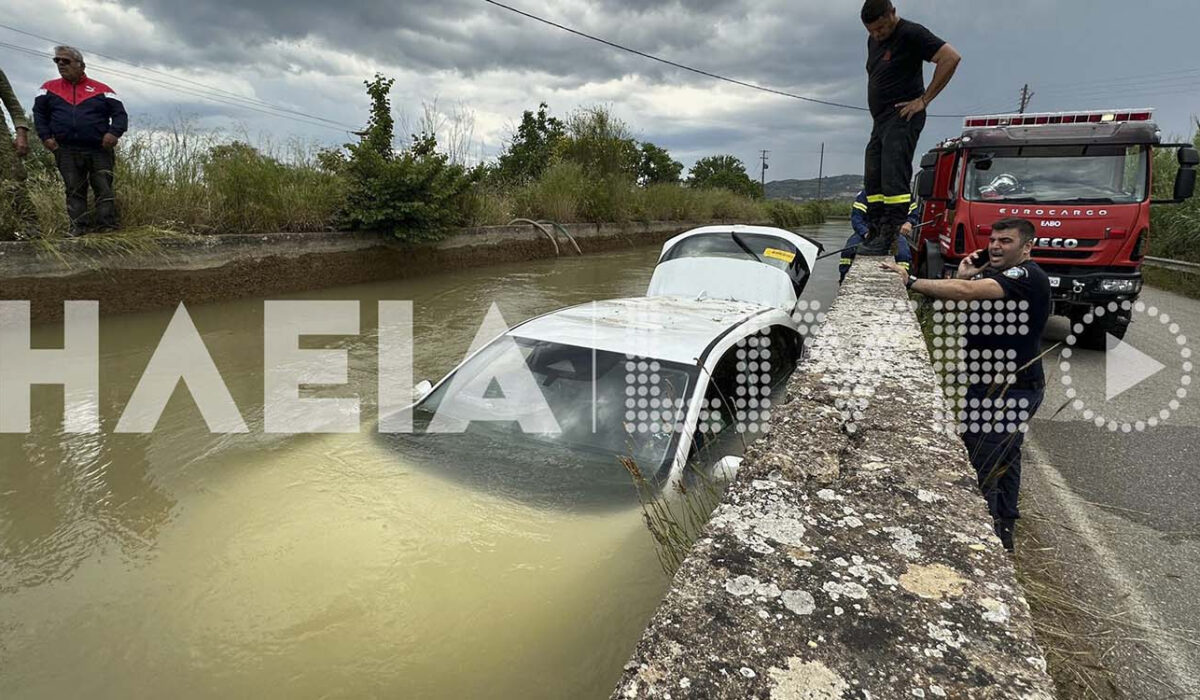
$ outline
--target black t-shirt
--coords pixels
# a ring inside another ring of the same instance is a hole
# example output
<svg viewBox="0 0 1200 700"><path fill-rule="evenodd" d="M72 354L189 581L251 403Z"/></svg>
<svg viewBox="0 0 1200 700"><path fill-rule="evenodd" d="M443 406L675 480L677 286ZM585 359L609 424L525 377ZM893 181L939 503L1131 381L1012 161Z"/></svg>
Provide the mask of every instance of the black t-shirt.
<svg viewBox="0 0 1200 700"><path fill-rule="evenodd" d="M1004 384L1006 375L1015 374L1017 382L1045 382L1041 359L1034 361L1040 354L1040 340L1049 316L1051 307L1051 290L1049 280L1043 269L1031 260L1002 271L987 269L975 279L995 279L1005 291L1003 300L975 301L970 303L968 316L961 320L967 324L966 338L969 364L978 361L995 363L997 357L1007 365L1005 372L985 371L970 374L992 374L994 383Z"/></svg>
<svg viewBox="0 0 1200 700"><path fill-rule="evenodd" d="M900 18L891 36L883 42L877 42L868 36L868 57L866 68L869 76L868 89L868 99L871 115L878 117L893 109L896 103L911 100L921 96L925 90L923 75L923 63L930 60L945 43L922 25Z"/></svg>

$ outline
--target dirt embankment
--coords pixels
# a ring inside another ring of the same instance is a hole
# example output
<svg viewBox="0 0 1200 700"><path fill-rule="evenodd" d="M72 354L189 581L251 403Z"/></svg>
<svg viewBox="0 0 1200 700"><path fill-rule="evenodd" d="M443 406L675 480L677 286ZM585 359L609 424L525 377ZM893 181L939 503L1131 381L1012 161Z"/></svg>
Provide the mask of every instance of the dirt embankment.
<svg viewBox="0 0 1200 700"><path fill-rule="evenodd" d="M65 300L99 300L101 314L116 314L249 297L259 297L382 280L406 278L464 268L581 254L563 232L555 232L554 242L544 232L527 225L465 230L436 244L405 247L386 235L337 232L300 234L257 234L203 237L180 237L123 246L120 238L89 238L47 243L0 243L0 299L30 301L35 322L60 321ZM655 222L624 225L575 224L565 227L583 254L661 243L673 235L697 225L674 222Z"/></svg>

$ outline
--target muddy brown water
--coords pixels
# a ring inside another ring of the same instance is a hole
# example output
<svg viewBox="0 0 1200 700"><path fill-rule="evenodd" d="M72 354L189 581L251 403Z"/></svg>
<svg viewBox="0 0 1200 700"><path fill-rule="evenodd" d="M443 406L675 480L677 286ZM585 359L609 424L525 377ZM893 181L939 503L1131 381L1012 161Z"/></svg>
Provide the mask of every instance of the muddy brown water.
<svg viewBox="0 0 1200 700"><path fill-rule="evenodd" d="M178 388L153 434L120 436L112 431L172 314L164 312L111 316L101 322L101 434L63 434L61 388L34 387L32 433L0 436L0 697L585 697L606 698L667 585L637 507L582 511L541 508L481 491L406 464L373 433L374 303L382 299L414 300L415 379L440 377L461 359L493 301L511 323L572 303L643 293L656 259L656 246L583 257L513 264L307 293L290 298L361 300L361 335L323 339L315 345L348 349L351 385L320 390L321 395L362 397L363 425L359 434L293 436L265 435L262 429L262 299L249 299L188 309L250 429L249 435L211 435L192 401ZM836 256L821 262L805 296L830 303L836 286ZM844 221L804 231L836 250L846 235ZM35 327L34 347L61 346L61 327Z"/></svg>

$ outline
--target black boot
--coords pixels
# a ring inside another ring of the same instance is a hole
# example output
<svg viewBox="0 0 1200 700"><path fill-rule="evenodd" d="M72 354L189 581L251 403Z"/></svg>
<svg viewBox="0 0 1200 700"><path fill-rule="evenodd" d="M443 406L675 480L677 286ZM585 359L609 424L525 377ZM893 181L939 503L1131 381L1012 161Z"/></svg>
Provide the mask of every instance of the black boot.
<svg viewBox="0 0 1200 700"><path fill-rule="evenodd" d="M996 519L994 522L994 529L996 534L1000 539L1005 550L1010 553L1013 553L1015 548L1014 542L1015 526L1015 520L1009 519Z"/></svg>
<svg viewBox="0 0 1200 700"><path fill-rule="evenodd" d="M899 228L890 224L879 224L869 228L867 240L858 248L858 253L864 255L886 256L890 253Z"/></svg>

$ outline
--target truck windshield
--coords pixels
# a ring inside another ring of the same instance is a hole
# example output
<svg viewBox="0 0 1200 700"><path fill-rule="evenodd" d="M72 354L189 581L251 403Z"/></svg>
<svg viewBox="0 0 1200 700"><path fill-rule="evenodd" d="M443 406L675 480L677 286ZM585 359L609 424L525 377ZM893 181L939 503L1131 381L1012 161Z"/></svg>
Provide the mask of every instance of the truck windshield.
<svg viewBox="0 0 1200 700"><path fill-rule="evenodd" d="M1061 203L1134 203L1143 201L1147 195L1149 149L1145 146L1078 145L1074 146L1028 146L996 149L971 153L963 190L967 198L975 201Z"/></svg>

